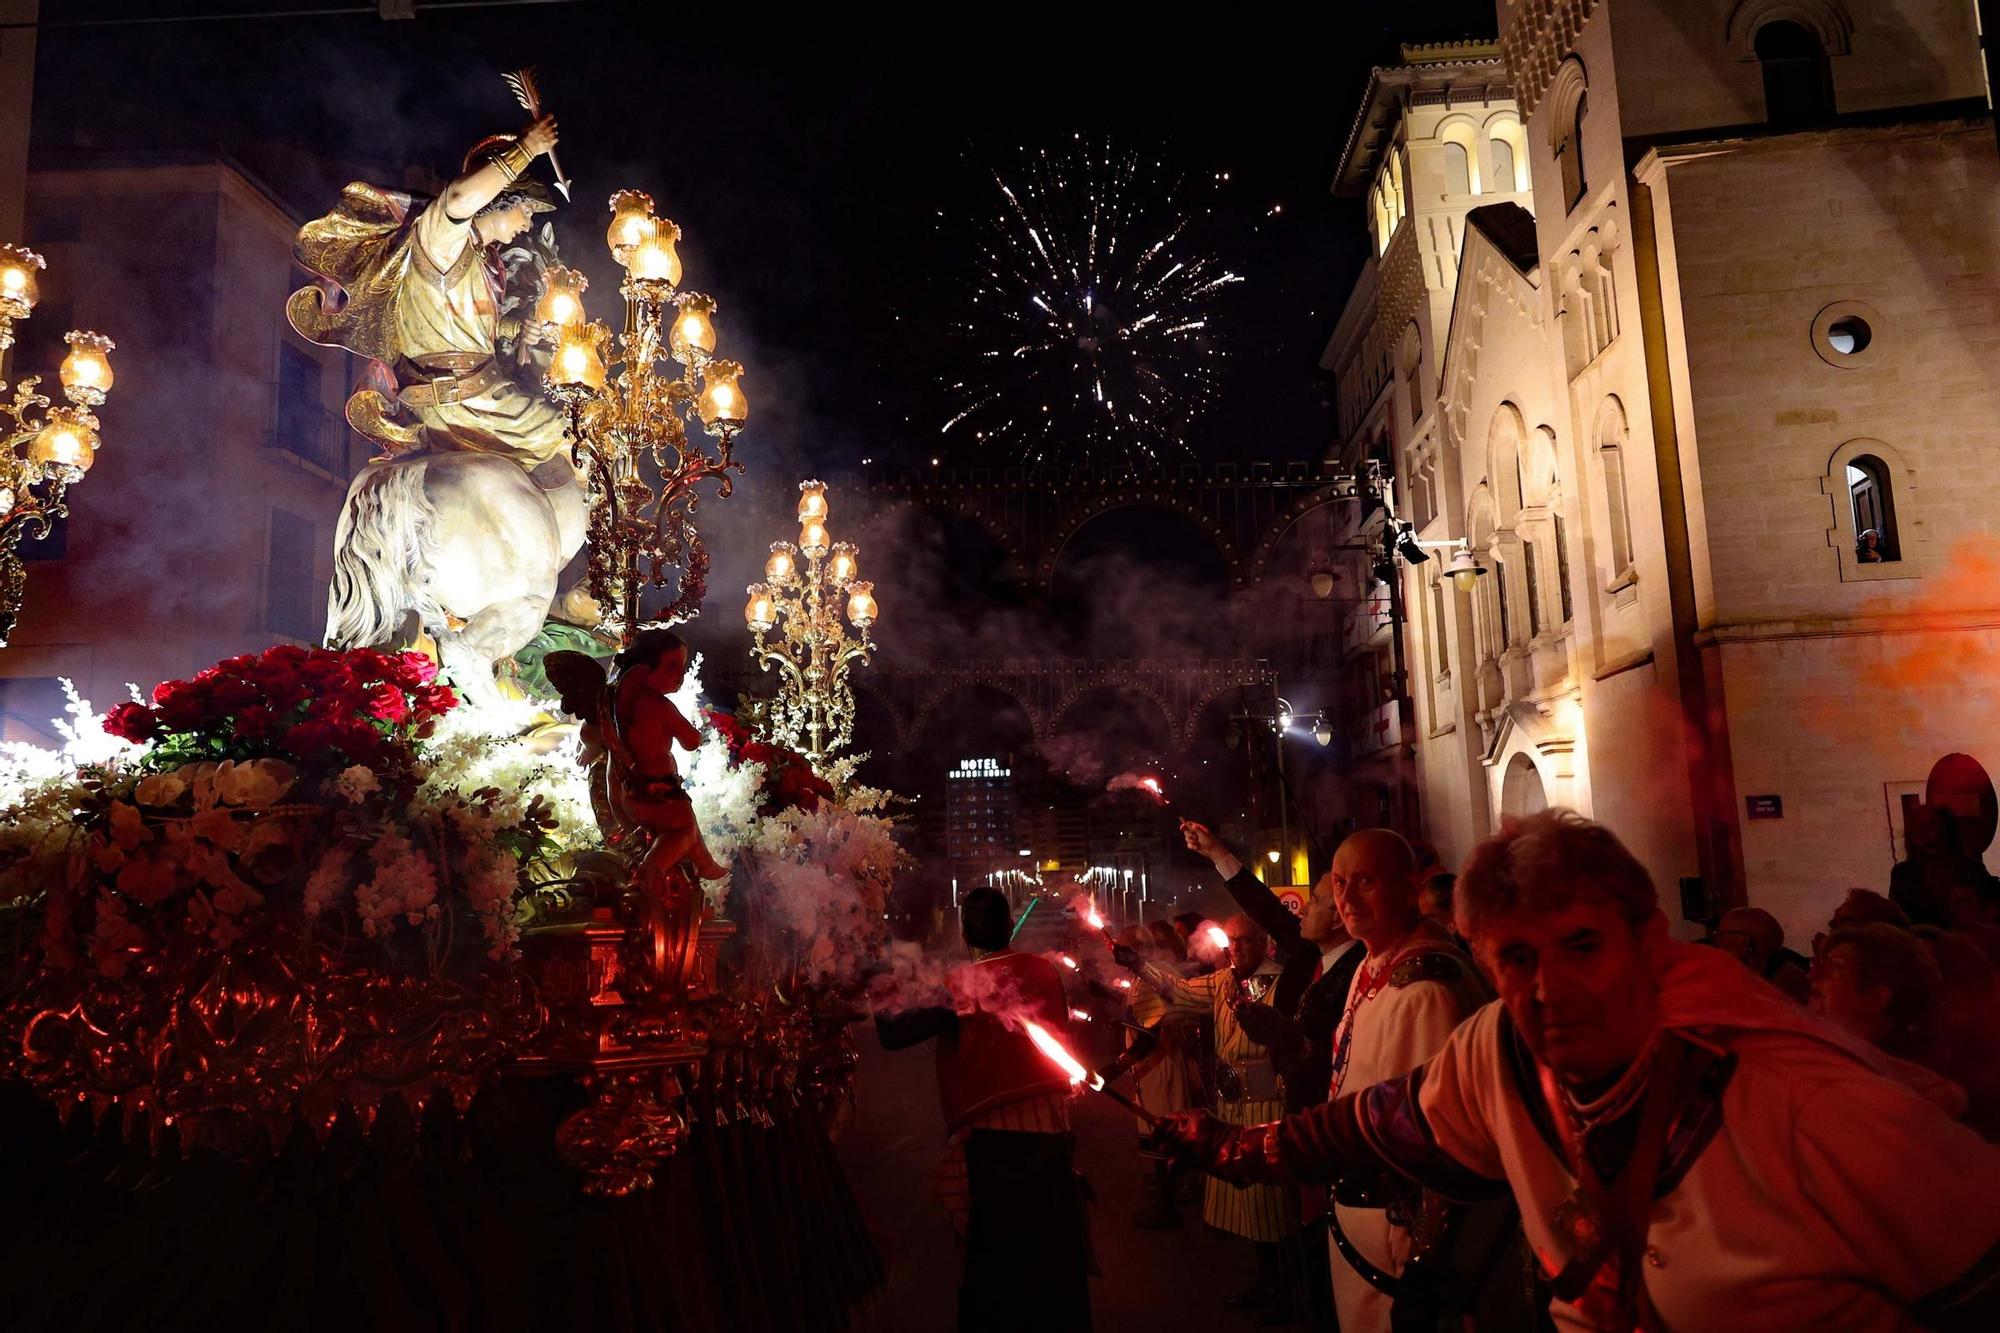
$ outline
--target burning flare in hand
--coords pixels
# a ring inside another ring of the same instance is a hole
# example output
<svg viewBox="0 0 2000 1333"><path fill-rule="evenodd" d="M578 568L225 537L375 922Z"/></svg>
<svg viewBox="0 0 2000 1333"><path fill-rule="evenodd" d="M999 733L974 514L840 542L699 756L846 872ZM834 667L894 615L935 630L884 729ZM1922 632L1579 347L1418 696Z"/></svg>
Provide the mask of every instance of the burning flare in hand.
<svg viewBox="0 0 2000 1333"><path fill-rule="evenodd" d="M1032 1020L1023 1020L1023 1027L1030 1039L1047 1059L1065 1072L1073 1086L1085 1084L1135 1113L1151 1125L1157 1126L1159 1118L1124 1095L1107 1086L1103 1078L1088 1071L1063 1045L1060 1041L1040 1025Z"/></svg>

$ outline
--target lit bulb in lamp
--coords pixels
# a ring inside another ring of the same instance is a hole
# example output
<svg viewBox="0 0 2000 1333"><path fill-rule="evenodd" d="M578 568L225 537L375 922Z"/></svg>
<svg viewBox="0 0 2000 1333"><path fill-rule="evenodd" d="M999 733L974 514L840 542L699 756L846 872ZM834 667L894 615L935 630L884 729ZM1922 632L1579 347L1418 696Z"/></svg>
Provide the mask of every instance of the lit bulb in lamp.
<svg viewBox="0 0 2000 1333"><path fill-rule="evenodd" d="M711 298L699 295L689 295L682 300L669 336L670 349L674 358L686 365L702 365L714 351L716 340L712 319L715 307Z"/></svg>
<svg viewBox="0 0 2000 1333"><path fill-rule="evenodd" d="M603 391L606 379L606 372L600 348L602 337L609 333L601 324L572 324L563 329L547 377L551 387L574 394L593 394Z"/></svg>
<svg viewBox="0 0 2000 1333"><path fill-rule="evenodd" d="M802 524L798 548L810 556L824 555L829 548L830 538L824 523L817 519L809 519Z"/></svg>
<svg viewBox="0 0 2000 1333"><path fill-rule="evenodd" d="M1487 572L1468 548L1460 547L1444 570L1444 574L1460 592L1470 594L1475 588L1478 578Z"/></svg>
<svg viewBox="0 0 2000 1333"><path fill-rule="evenodd" d="M825 484L817 480L805 480L800 483L800 497L797 508L797 516L801 522L811 519L825 519L829 513Z"/></svg>
<svg viewBox="0 0 2000 1333"><path fill-rule="evenodd" d="M796 550L790 542L781 542L772 543L766 565L765 573L772 584L783 585L791 579L796 567Z"/></svg>
<svg viewBox="0 0 2000 1333"><path fill-rule="evenodd" d="M845 542L837 542L832 547L828 570L829 576L836 586L842 586L853 580L858 571L857 552L854 546Z"/></svg>
<svg viewBox="0 0 2000 1333"><path fill-rule="evenodd" d="M680 236L679 228L671 221L659 220L649 234L640 240L632 250L628 268L633 279L664 284L671 287L679 283L683 267L674 247Z"/></svg>
<svg viewBox="0 0 2000 1333"><path fill-rule="evenodd" d="M609 204L612 216L607 232L607 243L617 261L622 265L628 263L632 250L655 229L652 198L644 192L635 190L620 190L612 196Z"/></svg>
<svg viewBox="0 0 2000 1333"><path fill-rule="evenodd" d="M742 426L747 418L747 403L738 381L743 372L741 365L732 361L719 360L709 362L703 369L704 388L698 402L698 413L710 433L726 438Z"/></svg>
<svg viewBox="0 0 2000 1333"><path fill-rule="evenodd" d="M45 262L40 255L24 247L0 244L0 316L9 319L26 319L32 312L38 298L38 273L45 268Z"/></svg>
<svg viewBox="0 0 2000 1333"><path fill-rule="evenodd" d="M878 607L872 592L872 581L854 581L850 586L847 611L850 622L858 628L866 629L878 619Z"/></svg>
<svg viewBox="0 0 2000 1333"><path fill-rule="evenodd" d="M114 375L107 356L115 347L111 339L103 335L86 331L71 331L64 336L70 350L59 367L59 377L69 401L80 406L96 406L103 402L114 381Z"/></svg>
<svg viewBox="0 0 2000 1333"><path fill-rule="evenodd" d="M79 479L91 468L98 443L95 418L80 408L57 407L50 410L46 423L35 437L29 448L28 460L67 482Z"/></svg>
<svg viewBox="0 0 2000 1333"><path fill-rule="evenodd" d="M589 283L586 276L565 266L555 265L544 273L542 291L535 307L535 319L549 329L564 329L584 321L585 312L582 297Z"/></svg>
<svg viewBox="0 0 2000 1333"><path fill-rule="evenodd" d="M768 585L761 583L752 583L747 589L749 595L744 614L746 624L753 632L766 632L776 625L775 603Z"/></svg>

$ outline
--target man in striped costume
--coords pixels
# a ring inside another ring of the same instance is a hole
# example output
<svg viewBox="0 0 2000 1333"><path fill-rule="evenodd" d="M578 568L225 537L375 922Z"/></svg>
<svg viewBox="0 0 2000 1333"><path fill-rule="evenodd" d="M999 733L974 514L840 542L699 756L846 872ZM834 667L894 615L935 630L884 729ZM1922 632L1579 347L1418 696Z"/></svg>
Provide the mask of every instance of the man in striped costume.
<svg viewBox="0 0 2000 1333"><path fill-rule="evenodd" d="M1268 1006L1273 1000L1281 968L1268 958L1268 937L1247 916L1238 914L1222 925L1228 939L1228 965L1205 977L1184 980L1159 964L1145 963L1141 972L1163 998L1165 1018L1213 1018L1218 1091L1216 1115L1236 1126L1255 1124L1282 1114L1284 1106L1270 1052L1247 1037L1235 1013L1239 1001ZM1210 1179L1204 1199L1203 1217L1206 1224L1250 1240L1256 1248L1258 1268L1257 1282L1229 1300L1236 1308L1261 1308L1275 1305L1283 1295L1278 1245L1296 1230L1298 1215L1296 1194L1279 1186L1255 1186L1241 1189Z"/></svg>

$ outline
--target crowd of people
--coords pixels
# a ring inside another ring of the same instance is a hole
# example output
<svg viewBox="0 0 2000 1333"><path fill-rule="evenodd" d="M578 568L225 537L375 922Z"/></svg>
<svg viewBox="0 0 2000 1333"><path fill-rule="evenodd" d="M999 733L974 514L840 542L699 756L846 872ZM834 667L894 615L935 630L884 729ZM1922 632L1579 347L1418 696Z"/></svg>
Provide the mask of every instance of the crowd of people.
<svg viewBox="0 0 2000 1333"><path fill-rule="evenodd" d="M1204 826L1182 825L1188 848L1211 861L1237 906L1220 957L1199 947L1210 926L1191 917L1125 932L1111 953L1123 979L1100 993L1130 1001L1128 1049L1100 1074L1125 1081L1143 1107L1141 1150L1153 1191L1135 1226L1180 1226L1183 1181L1202 1174L1202 1223L1249 1243L1256 1281L1228 1301L1263 1325L1345 1330L2000 1327L2000 1018L2000 893L1976 857L1963 854L1949 811L1921 807L1886 893L1853 889L1802 955L1768 911L1732 909L1695 945L1672 940L1650 876L1608 829L1561 810L1517 820L1476 848L1456 875L1388 829L1351 834L1296 916ZM1041 1133L1063 1148L1039 1182L1022 1173L970 1189L963 1328L1089 1325L1085 1272L1070 1249L1069 1301L1030 1303L1005 1281L979 1286L979 1213L1015 1219L1070 1175L1068 1123L1049 1114L1025 1125L955 1121L954 1152L1004 1133ZM1073 1000L986 987L914 1028L907 1017L885 1026L885 1042L941 1031L940 1070L1018 1043L1024 1102L1061 1099L1017 1029L1029 1008L1060 1033ZM1012 957L1002 930L974 924L1008 912L998 895L966 904L966 940L980 960Z"/></svg>

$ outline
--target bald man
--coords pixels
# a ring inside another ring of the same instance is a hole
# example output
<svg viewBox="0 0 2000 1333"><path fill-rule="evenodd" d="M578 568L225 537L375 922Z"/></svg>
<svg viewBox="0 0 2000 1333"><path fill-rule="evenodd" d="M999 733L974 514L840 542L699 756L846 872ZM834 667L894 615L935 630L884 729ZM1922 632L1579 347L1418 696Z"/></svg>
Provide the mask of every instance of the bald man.
<svg viewBox="0 0 2000 1333"><path fill-rule="evenodd" d="M1714 932L1715 945L1739 960L1753 973L1770 982L1788 997L1801 1004L1807 1003L1810 995L1810 979L1803 958L1785 947L1783 927L1769 912L1756 908L1735 908L1724 914Z"/></svg>
<svg viewBox="0 0 2000 1333"><path fill-rule="evenodd" d="M1418 863L1408 842L1390 829L1367 829L1351 834L1337 849L1329 875L1340 917L1348 931L1368 952L1352 983L1333 1041L1331 1096L1335 1098L1411 1072L1442 1048L1453 1030L1491 997L1475 966L1448 930L1420 914ZM1491 1218L1480 1236L1437 1235L1463 1227L1438 1195L1412 1190L1407 1197L1392 1198L1336 1185L1331 1236L1334 1293L1341 1333L1389 1333L1393 1306L1438 1300L1437 1287L1402 1279L1417 1249L1412 1227L1426 1237L1425 1272L1453 1263L1476 1284L1497 1243Z"/></svg>

